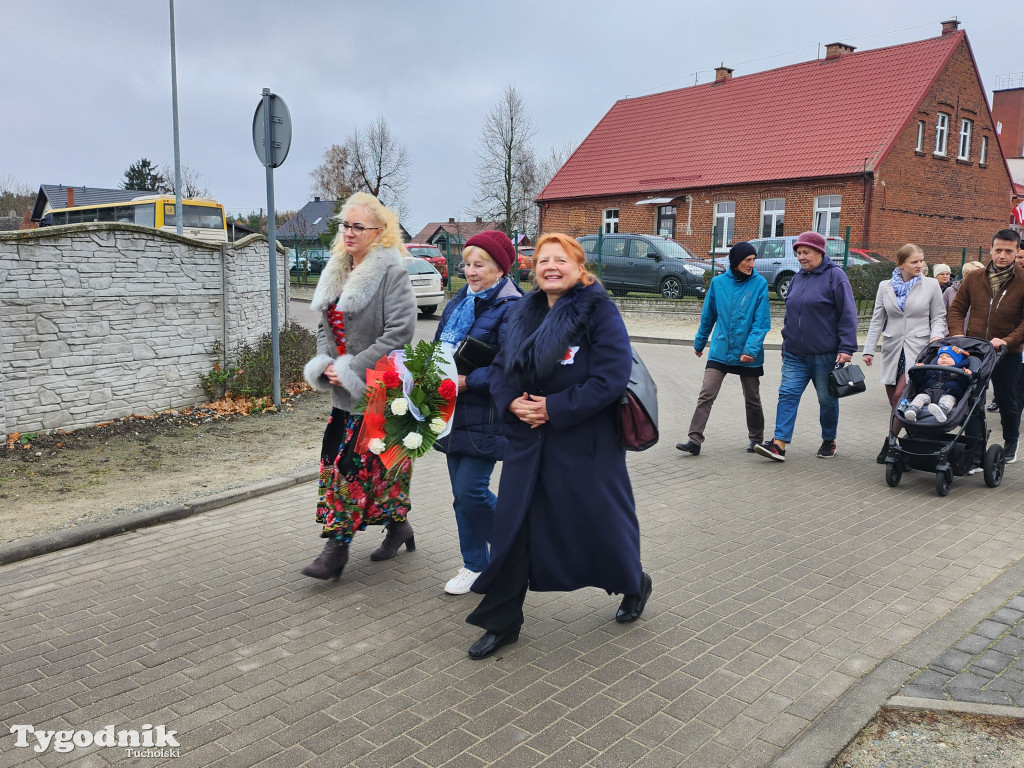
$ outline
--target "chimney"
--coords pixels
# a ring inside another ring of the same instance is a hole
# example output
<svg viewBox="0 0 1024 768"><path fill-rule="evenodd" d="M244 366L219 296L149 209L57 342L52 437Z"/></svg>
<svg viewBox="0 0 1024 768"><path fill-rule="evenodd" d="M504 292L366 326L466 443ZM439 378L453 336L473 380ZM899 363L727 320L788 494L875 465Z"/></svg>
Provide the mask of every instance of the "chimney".
<svg viewBox="0 0 1024 768"><path fill-rule="evenodd" d="M941 22L941 36L945 36L956 33L959 27L959 20L953 19Z"/></svg>
<svg viewBox="0 0 1024 768"><path fill-rule="evenodd" d="M856 50L855 47L839 42L834 42L832 43L826 44L826 60L838 58L847 54L852 53Z"/></svg>
<svg viewBox="0 0 1024 768"><path fill-rule="evenodd" d="M482 223L482 217L480 216L476 216L475 219L475 223L480 224Z"/></svg>
<svg viewBox="0 0 1024 768"><path fill-rule="evenodd" d="M314 196L314 202L320 202L321 200L322 199L318 196Z"/></svg>
<svg viewBox="0 0 1024 768"><path fill-rule="evenodd" d="M715 68L715 82L723 82L731 79L734 71L733 69L724 67L724 62L717 68Z"/></svg>
<svg viewBox="0 0 1024 768"><path fill-rule="evenodd" d="M67 207L71 208L75 206L74 199L74 193L73 188L69 187L66 190L66 197Z"/></svg>
<svg viewBox="0 0 1024 768"><path fill-rule="evenodd" d="M455 218L453 217L449 217L448 222L449 223L455 223Z"/></svg>

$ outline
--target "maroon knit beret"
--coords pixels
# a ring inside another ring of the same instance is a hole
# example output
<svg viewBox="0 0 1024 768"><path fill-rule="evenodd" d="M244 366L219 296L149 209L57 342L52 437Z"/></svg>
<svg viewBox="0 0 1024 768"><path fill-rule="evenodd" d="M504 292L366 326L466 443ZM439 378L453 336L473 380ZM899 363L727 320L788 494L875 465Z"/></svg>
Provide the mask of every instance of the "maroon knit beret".
<svg viewBox="0 0 1024 768"><path fill-rule="evenodd" d="M504 232L492 230L486 230L471 237L465 243L465 247L475 246L484 250L497 264L503 275L508 274L515 259L515 251L511 241Z"/></svg>

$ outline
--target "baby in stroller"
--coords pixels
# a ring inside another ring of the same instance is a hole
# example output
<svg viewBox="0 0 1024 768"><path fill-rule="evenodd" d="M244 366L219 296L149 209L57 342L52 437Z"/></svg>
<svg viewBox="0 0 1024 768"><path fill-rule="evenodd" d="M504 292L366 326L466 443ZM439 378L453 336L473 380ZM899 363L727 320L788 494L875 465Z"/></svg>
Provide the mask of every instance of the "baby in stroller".
<svg viewBox="0 0 1024 768"><path fill-rule="evenodd" d="M928 371L920 382L921 391L910 402L900 406L899 411L907 421L916 421L919 413L925 407L938 423L944 423L953 408L966 392L969 385L969 379L956 373L945 371ZM964 359L970 355L966 350L954 345L944 345L938 350L936 364L951 367L961 367ZM966 367L961 368L969 378L973 372ZM919 366L924 364L918 361Z"/></svg>

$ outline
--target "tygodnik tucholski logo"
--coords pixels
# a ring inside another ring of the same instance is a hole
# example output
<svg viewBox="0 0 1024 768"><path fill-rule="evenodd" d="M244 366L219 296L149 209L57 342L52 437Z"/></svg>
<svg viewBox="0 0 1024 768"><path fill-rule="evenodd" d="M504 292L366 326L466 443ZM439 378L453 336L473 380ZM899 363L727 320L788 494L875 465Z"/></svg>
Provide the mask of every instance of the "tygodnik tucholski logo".
<svg viewBox="0 0 1024 768"><path fill-rule="evenodd" d="M87 747L92 746L122 748L128 757L179 757L181 752L175 730L169 730L163 725L144 724L140 730L115 730L115 725L108 725L97 731L77 730L64 730L54 731L38 729L31 725L12 725L9 731L16 735L15 747L23 748L32 747L35 752L42 753L51 748L55 752L62 753L71 752L77 747Z"/></svg>

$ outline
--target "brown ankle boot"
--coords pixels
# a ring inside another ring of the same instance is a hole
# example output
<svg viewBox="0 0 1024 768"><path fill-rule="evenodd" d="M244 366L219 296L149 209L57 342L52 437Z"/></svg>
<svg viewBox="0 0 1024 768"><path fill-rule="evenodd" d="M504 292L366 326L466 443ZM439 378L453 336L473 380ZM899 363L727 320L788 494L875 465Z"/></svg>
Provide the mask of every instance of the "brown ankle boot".
<svg viewBox="0 0 1024 768"><path fill-rule="evenodd" d="M390 522L387 526L387 535L379 548L370 554L371 560L380 561L395 558L403 543L408 551L415 551L414 531L411 525L407 520L400 523Z"/></svg>
<svg viewBox="0 0 1024 768"><path fill-rule="evenodd" d="M330 579L338 580L348 559L349 545L333 539L329 539L320 555L309 565L302 569L301 574L324 581Z"/></svg>

